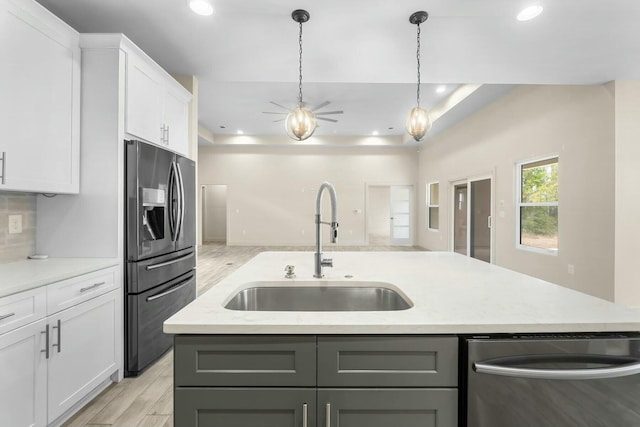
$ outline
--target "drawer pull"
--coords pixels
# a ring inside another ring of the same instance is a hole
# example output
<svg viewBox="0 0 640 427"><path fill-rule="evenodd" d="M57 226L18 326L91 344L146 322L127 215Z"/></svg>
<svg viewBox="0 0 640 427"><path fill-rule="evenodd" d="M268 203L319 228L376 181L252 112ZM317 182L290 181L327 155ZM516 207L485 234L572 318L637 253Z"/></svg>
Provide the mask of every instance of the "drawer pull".
<svg viewBox="0 0 640 427"><path fill-rule="evenodd" d="M96 288L106 284L107 283L103 281L103 282L93 284L93 285L86 287L80 289L80 293L84 293L85 292Z"/></svg>
<svg viewBox="0 0 640 427"><path fill-rule="evenodd" d="M303 420L302 427L308 427L308 406L305 402L303 405Z"/></svg>
<svg viewBox="0 0 640 427"><path fill-rule="evenodd" d="M57 326L53 326L52 328L55 329L57 329L57 344L52 344L52 347L57 347L58 351L56 352L60 353L61 351L61 321L59 318L57 321Z"/></svg>
<svg viewBox="0 0 640 427"><path fill-rule="evenodd" d="M5 315L1 315L0 317L0 321L6 319L15 315L15 312L11 313Z"/></svg>
<svg viewBox="0 0 640 427"><path fill-rule="evenodd" d="M326 405L326 427L330 427L331 425L331 420L330 422L331 416L331 405L332 404L328 403Z"/></svg>
<svg viewBox="0 0 640 427"><path fill-rule="evenodd" d="M49 333L50 329L49 324L46 324L46 326L45 331L40 332L43 334L45 334L45 349L40 351L42 352L40 353L44 352L46 356L46 359L49 359L49 335L50 337Z"/></svg>

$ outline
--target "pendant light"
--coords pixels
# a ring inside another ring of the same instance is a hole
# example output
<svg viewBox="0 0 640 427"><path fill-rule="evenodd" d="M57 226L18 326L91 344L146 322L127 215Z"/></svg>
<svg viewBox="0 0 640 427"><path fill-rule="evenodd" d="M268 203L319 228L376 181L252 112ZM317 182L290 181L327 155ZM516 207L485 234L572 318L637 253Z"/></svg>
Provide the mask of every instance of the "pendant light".
<svg viewBox="0 0 640 427"><path fill-rule="evenodd" d="M418 142L422 140L431 127L431 122L428 111L420 107L420 37L420 25L428 19L428 13L424 11L419 11L412 14L409 19L410 23L417 26L417 48L416 52L417 66L417 106L412 109L406 121L406 128L408 133Z"/></svg>
<svg viewBox="0 0 640 427"><path fill-rule="evenodd" d="M299 24L299 85L298 106L289 112L285 121L285 126L288 136L295 140L302 141L310 137L315 131L317 123L314 113L304 105L302 91L302 55L303 51L302 36L302 24L308 21L310 17L309 13L305 10L294 10L291 15L293 20Z"/></svg>

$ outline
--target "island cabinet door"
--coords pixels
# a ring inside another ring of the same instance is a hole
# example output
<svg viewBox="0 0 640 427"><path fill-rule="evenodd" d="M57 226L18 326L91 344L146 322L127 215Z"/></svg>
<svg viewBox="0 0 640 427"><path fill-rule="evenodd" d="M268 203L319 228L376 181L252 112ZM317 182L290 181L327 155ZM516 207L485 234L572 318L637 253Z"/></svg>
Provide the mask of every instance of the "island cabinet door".
<svg viewBox="0 0 640 427"><path fill-rule="evenodd" d="M286 389L266 388L191 388L176 387L175 392L174 425L184 427L316 427L316 390L295 388Z"/></svg>
<svg viewBox="0 0 640 427"><path fill-rule="evenodd" d="M431 427L458 427L457 409L458 389L434 388L432 389L318 389L318 425L324 427L388 427L392 426Z"/></svg>

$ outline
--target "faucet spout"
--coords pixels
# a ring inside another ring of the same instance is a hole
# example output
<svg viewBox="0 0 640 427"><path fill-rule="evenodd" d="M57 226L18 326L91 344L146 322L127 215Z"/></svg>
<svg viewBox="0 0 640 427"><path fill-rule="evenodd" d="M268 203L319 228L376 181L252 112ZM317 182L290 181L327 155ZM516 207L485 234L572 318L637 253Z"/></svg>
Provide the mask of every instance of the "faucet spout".
<svg viewBox="0 0 640 427"><path fill-rule="evenodd" d="M337 210L337 205L335 189L331 183L325 181L321 185L317 195L315 220L316 226L316 242L314 258L315 262L314 277L321 278L324 276L322 270L324 266L331 267L333 266L331 259L322 259L322 242L320 230L320 224L328 224L331 228L331 243L336 243L338 233ZM321 216L321 210L322 198L324 190L329 191L331 202L331 222L323 222Z"/></svg>

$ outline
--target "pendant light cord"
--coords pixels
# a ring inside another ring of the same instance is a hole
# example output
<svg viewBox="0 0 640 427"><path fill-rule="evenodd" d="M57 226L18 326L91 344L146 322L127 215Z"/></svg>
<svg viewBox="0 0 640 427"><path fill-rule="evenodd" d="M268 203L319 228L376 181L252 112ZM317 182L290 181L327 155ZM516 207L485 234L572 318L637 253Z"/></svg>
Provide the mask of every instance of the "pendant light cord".
<svg viewBox="0 0 640 427"><path fill-rule="evenodd" d="M420 36L421 31L420 28L420 24L418 21L417 26L417 49L416 53L417 63L417 106L420 107L420 87L421 83L420 64L420 51L421 53Z"/></svg>
<svg viewBox="0 0 640 427"><path fill-rule="evenodd" d="M299 100L298 98L299 103L299 107L303 107L302 86L302 56L303 52L302 35L302 22L300 22L299 25Z"/></svg>

